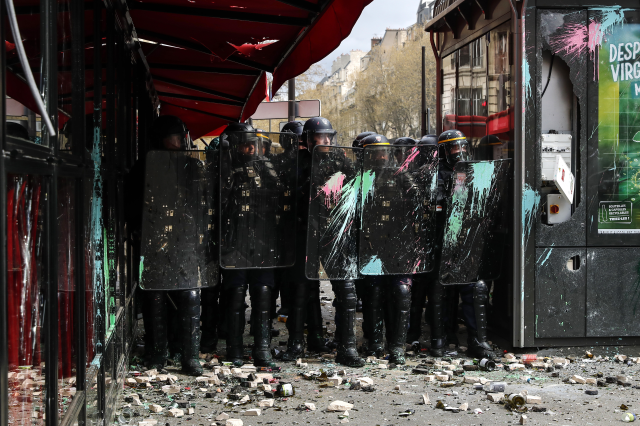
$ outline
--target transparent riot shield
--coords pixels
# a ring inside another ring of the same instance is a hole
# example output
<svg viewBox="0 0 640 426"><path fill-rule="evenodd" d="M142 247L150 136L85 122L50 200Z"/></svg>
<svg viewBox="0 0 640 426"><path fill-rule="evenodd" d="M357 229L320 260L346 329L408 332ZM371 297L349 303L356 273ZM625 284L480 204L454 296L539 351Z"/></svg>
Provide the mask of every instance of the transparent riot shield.
<svg viewBox="0 0 640 426"><path fill-rule="evenodd" d="M306 276L310 279L354 279L358 277L358 252L357 248L360 212L361 168L362 149L331 146L316 146L312 154L312 161L307 236L307 259L305 269Z"/></svg>
<svg viewBox="0 0 640 426"><path fill-rule="evenodd" d="M297 178L297 145L285 144L289 149L284 148L280 142L281 138L290 137L290 134L261 132L236 132L224 135L220 148L220 266L225 269L242 269L286 267L294 265L296 238L295 231L296 219L295 190Z"/></svg>
<svg viewBox="0 0 640 426"><path fill-rule="evenodd" d="M501 272L503 246L506 229L505 223L507 214L505 208L511 160L496 160L492 161L459 162L454 167L452 191L448 201L447 214L443 239L439 273L441 284L448 285L474 283L480 280L488 281L498 278Z"/></svg>
<svg viewBox="0 0 640 426"><path fill-rule="evenodd" d="M216 198L218 169L217 152L212 151L150 151L146 157L144 193L144 205L141 243L140 282L141 288L149 290L177 290L213 286L217 284L218 271L216 222Z"/></svg>
<svg viewBox="0 0 640 426"><path fill-rule="evenodd" d="M434 198L437 184L438 159L436 146L371 145L364 148L362 182L362 216L359 249L359 272L363 275L378 275L411 274L428 272L433 269L433 255L435 232Z"/></svg>

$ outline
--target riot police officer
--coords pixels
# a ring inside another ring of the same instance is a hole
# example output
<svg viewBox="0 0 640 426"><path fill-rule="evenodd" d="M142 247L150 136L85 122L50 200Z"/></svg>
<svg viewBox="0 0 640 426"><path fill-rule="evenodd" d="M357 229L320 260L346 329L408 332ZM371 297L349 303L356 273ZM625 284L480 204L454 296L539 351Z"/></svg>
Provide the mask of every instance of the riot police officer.
<svg viewBox="0 0 640 426"><path fill-rule="evenodd" d="M448 202L452 192L454 167L457 162L472 160L471 148L464 134L458 130L447 130L438 137L439 161L438 189L436 215L439 248L436 253L440 258L447 213ZM495 356L486 340L486 305L488 298L488 288L485 282L481 280L473 284L458 286L462 303L462 312L468 333L468 350L471 355L481 358ZM448 298L444 286L434 279L430 287L429 301L431 316L431 347L430 351L433 356L443 356L446 343L444 325L457 321L457 296ZM451 311L447 312L446 305L451 305ZM440 259L436 260L436 269L440 264Z"/></svg>
<svg viewBox="0 0 640 426"><path fill-rule="evenodd" d="M287 352L283 356L283 360L294 360L304 353L304 324L306 319L308 333L307 350L322 352L329 350L324 341L319 295L319 281L307 279L305 273L305 251L299 251L300 253L296 262L292 290L294 294L293 303L287 323L289 339ZM299 162L301 177L298 182L298 225L297 233L304 241L303 247L306 247L306 240L309 209L312 154L316 146L328 146L335 145L336 132L328 120L321 117L315 117L306 121L302 133L302 140L308 148L300 151ZM336 312L336 337L338 348L336 362L353 367L361 367L365 362L357 354L355 334L355 312L357 300L353 280L331 280L337 303ZM345 168L349 168L348 158L335 158ZM328 151L328 155L334 154Z"/></svg>
<svg viewBox="0 0 640 426"><path fill-rule="evenodd" d="M367 341L363 349L366 355L380 357L384 354L383 337L383 322L385 327L389 361L396 364L405 364L404 352L408 325L411 296L412 276L399 275L367 275L363 278L366 297L363 301L363 330ZM373 163L377 165L376 178L387 183L393 191L408 191L415 186L407 174L397 174L396 162L405 160L392 157L389 150L375 150L366 155L373 155ZM361 141L362 148L372 145L390 145L386 137L376 134L364 137ZM403 145L405 141L401 140L397 145ZM371 237L365 233L365 239Z"/></svg>
<svg viewBox="0 0 640 426"><path fill-rule="evenodd" d="M160 369L164 367L167 357L168 314L170 309L176 308L176 314L179 324L178 328L180 333L179 342L182 354L182 369L186 374L201 375L203 371L199 361L200 327L200 291L197 283L191 282L188 289L182 289L169 292L160 290L145 290L143 294L144 304L143 313L146 335L147 367ZM154 123L151 132L151 143L154 150L181 151L189 149L192 145L186 125L177 116L159 116ZM144 183L142 176L147 175L156 164L149 164L139 163L132 170L129 177L127 188L129 200L140 200L133 205L141 203L143 189L138 186ZM130 222L134 233L138 232L144 226L153 226L153 224L142 224L142 204L139 209L132 207L132 215L136 216ZM150 285L149 288L162 288L165 283L154 283L158 286Z"/></svg>
<svg viewBox="0 0 640 426"><path fill-rule="evenodd" d="M263 148L264 137L258 135L250 125L241 123L230 123L221 136L221 177L222 181L221 204L222 225L221 234L221 260L223 283L227 328L226 332L227 342L226 359L238 366L243 365L243 335L245 327L245 294L248 285L251 299L251 320L254 343L252 354L255 366L275 367L271 353L271 307L274 282L273 255L277 256L278 247L274 247L277 233L275 203L277 189L280 185L279 176ZM259 209L266 206L266 210Z"/></svg>
<svg viewBox="0 0 640 426"><path fill-rule="evenodd" d="M419 340L422 334L422 330L421 326L422 320L422 314L424 307L427 294L428 284L433 273L432 271L425 276L421 275L414 275L413 284L411 291L411 302L409 328L407 335L407 343L412 343L414 346L419 345ZM418 146L437 146L438 136L429 134L422 137L417 143Z"/></svg>
<svg viewBox="0 0 640 426"><path fill-rule="evenodd" d="M275 301L278 291L280 294L281 302L281 306L277 313L284 316L288 316L291 309L292 299L291 280L293 276L293 268L279 268L274 271L275 275L276 290L272 297ZM280 144L285 151L298 151L306 148L301 140L302 131L304 124L300 121L290 121L284 125L281 131L283 133L280 137ZM298 158L286 156L285 158L290 158L294 161Z"/></svg>

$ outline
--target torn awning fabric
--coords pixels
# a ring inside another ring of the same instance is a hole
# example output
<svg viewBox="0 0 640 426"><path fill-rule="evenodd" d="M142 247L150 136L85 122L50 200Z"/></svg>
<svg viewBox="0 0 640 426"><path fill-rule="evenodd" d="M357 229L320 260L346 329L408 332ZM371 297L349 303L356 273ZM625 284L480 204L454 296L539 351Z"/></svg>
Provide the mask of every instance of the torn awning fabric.
<svg viewBox="0 0 640 426"><path fill-rule="evenodd" d="M154 0L153 2L129 1L130 14L149 66L153 81L161 103L161 113L176 115L185 121L195 139L231 121L244 121L254 113L258 106L268 95L266 72L273 73L273 94L288 80L304 72L314 63L325 57L348 36L363 10L373 0L226 0L213 2L191 1L187 4L173 0Z"/></svg>

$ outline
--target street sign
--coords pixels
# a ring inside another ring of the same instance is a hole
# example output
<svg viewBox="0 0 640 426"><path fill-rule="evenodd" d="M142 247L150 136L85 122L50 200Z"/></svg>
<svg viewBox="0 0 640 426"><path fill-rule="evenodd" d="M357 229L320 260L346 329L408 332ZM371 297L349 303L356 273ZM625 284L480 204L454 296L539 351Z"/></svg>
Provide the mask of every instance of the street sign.
<svg viewBox="0 0 640 426"><path fill-rule="evenodd" d="M250 118L254 120L275 119L288 119L288 101L283 101L281 102L262 102L258 107L255 113ZM307 118L321 116L320 100L303 100L301 101L295 101L296 105L296 109L295 116Z"/></svg>

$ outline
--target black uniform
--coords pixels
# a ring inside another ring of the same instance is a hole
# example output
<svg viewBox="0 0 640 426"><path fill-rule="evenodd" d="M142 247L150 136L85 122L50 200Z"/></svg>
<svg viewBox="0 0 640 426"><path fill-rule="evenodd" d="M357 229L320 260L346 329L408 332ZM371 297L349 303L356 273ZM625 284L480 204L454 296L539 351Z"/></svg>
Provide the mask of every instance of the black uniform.
<svg viewBox="0 0 640 426"><path fill-rule="evenodd" d="M204 163L180 151L191 146L188 131L181 120L173 116L160 116L152 127L151 141L154 148L169 151L151 151L147 157L151 163L137 163L127 178L128 199L140 202L144 199L147 205L134 203L131 207L130 223L134 234L143 235L140 251L143 256L149 245L157 245L157 256L148 256L145 264L141 256L141 289L145 290L143 294L144 304L143 315L146 334L146 363L149 368L163 368L167 357L167 337L171 311L175 311L177 322L176 332L180 337L175 339L181 347L183 371L196 375L203 374L199 361L200 323L200 287L215 284L204 270L215 265L212 259L207 259L209 236L205 225L210 218L198 208L201 200L210 199L212 194L201 193L202 185L207 182L204 173ZM158 167L172 170L178 177L174 196L181 198L161 200L152 196L157 184ZM184 252L194 256L194 262L202 262L196 270L202 269L202 275L193 274L193 268L185 268L178 274L183 258L180 248L175 244L184 244ZM181 242L172 235L173 219L177 226L184 226L189 237ZM172 205L180 203L181 209L174 212ZM148 176L155 176L151 181L144 182ZM162 220L154 219L148 215L156 216ZM165 272L156 275L160 269ZM154 161L161 157L163 161ZM147 216L145 223L142 216Z"/></svg>
<svg viewBox="0 0 640 426"><path fill-rule="evenodd" d="M458 292L462 302L462 312L468 332L468 346L470 354L477 357L491 357L495 356L487 342L486 331L486 307L488 300L488 287L482 279L477 282L456 287L456 292L450 287L446 289L441 282L441 275L442 248L448 215L450 210L448 205L451 197L454 183L454 167L457 162L471 160L470 149L463 133L456 130L449 130L440 135L438 142L440 153L440 159L436 221L437 219L438 244L436 268L438 273L431 284L429 299L431 318L431 355L436 356L443 356L446 343L444 327L448 323L449 340L457 344L455 333L457 323L458 299Z"/></svg>
<svg viewBox="0 0 640 426"><path fill-rule="evenodd" d="M437 277L437 266L435 270L423 275L418 275L414 276L411 292L411 302L409 328L407 335L407 343L412 343L416 348L420 346L419 340L422 334L422 314L425 306L425 302L429 286L428 283L434 280L432 277ZM417 142L418 146L437 146L438 137L435 135L425 135ZM435 209L427 213L430 214L436 214ZM433 249L434 254L440 251ZM435 264L440 263L438 258ZM438 239L433 240L437 243Z"/></svg>
<svg viewBox="0 0 640 426"><path fill-rule="evenodd" d="M304 324L306 319L308 333L307 346L309 350L321 352L330 350L326 346L323 334L319 295L319 281L307 279L308 266L306 259L308 253L300 251L293 272L292 288L294 296L292 308L287 323L290 337L287 351L283 356L283 360L294 360L304 353ZM298 202L298 217L297 236L306 238L308 230L310 192L316 188L311 188L312 154L315 145L335 145L335 132L328 120L316 116L305 123L302 136L303 141L307 143L307 150L302 149L299 155L300 175L296 195ZM338 346L337 362L354 367L361 367L365 362L357 355L355 336L355 311L356 305L355 286L352 280L331 280L336 299L336 339ZM327 167L320 167L319 172L330 170L344 172L344 176L356 174L351 163L345 158L327 148L328 152L324 155ZM328 212L324 211L323 217L326 222ZM323 148L317 147L315 156L319 153Z"/></svg>
<svg viewBox="0 0 640 426"><path fill-rule="evenodd" d="M360 246L360 273L364 275L363 329L367 342L364 348L365 354L380 356L384 353L382 329L384 323L386 330L386 338L391 362L401 364L405 363L404 352L409 315L413 274L427 269L430 261L424 247L428 246L420 236L424 230L420 225L423 215L420 209L423 205L421 183L415 180L412 172L408 170L409 164L418 157L419 151L415 148L391 148L386 138L380 135L369 135L362 140L362 145L365 149L365 168L373 167L363 171L363 193L365 209L362 214ZM398 145L414 145L406 140L400 140ZM374 190L370 193L368 185Z"/></svg>
<svg viewBox="0 0 640 426"><path fill-rule="evenodd" d="M243 335L245 323L244 302L247 284L251 295L251 319L254 344L252 355L256 366L274 366L270 352L272 305L272 290L274 286L274 268L290 265L294 262L294 243L291 234L284 231L294 223L291 175L295 170L285 170L277 165L285 163L263 150L265 135L256 133L249 125L234 124L229 126L222 135L221 162L221 232L220 251L227 324L227 358L237 365L243 365Z"/></svg>

